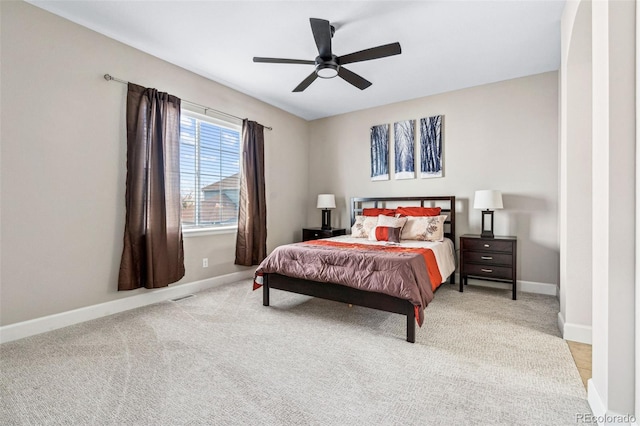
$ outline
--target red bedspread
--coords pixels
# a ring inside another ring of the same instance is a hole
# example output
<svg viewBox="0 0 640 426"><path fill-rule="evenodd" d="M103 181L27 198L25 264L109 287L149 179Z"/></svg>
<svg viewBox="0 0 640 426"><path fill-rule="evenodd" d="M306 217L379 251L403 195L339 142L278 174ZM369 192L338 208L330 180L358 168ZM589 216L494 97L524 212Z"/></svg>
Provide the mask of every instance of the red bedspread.
<svg viewBox="0 0 640 426"><path fill-rule="evenodd" d="M292 277L314 281L341 284L363 290L382 293L410 301L416 308L416 319L419 325L423 324L424 315L423 310L433 298L433 291L442 283L442 277L432 250L428 248L411 248L395 246L385 246L340 242L329 240L315 240L306 242L286 245L276 248L257 268L254 289L259 288L262 273L276 273Z"/></svg>
<svg viewBox="0 0 640 426"><path fill-rule="evenodd" d="M307 244L339 247L342 249L348 249L361 250L365 248L368 250L376 250L388 252L405 253L414 253L421 254L424 258L428 274L430 279L432 291L434 291L438 288L442 281L442 277L434 254L432 250L428 248L413 248L397 246L389 246L371 245L355 243L344 243L321 239L319 240L309 241Z"/></svg>

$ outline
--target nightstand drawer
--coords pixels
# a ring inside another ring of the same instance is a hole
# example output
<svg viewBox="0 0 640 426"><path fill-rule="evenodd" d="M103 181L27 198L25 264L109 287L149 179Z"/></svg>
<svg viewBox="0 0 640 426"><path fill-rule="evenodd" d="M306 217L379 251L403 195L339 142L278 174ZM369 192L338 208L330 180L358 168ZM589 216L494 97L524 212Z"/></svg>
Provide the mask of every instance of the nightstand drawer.
<svg viewBox="0 0 640 426"><path fill-rule="evenodd" d="M512 253L514 244L510 241L501 241L493 239L463 239L462 250L496 251L507 252Z"/></svg>
<svg viewBox="0 0 640 426"><path fill-rule="evenodd" d="M484 252L480 252L468 251L465 255L465 261L472 263L486 264L493 265L502 265L511 267L513 263L513 256L510 254L502 253Z"/></svg>
<svg viewBox="0 0 640 426"><path fill-rule="evenodd" d="M464 275L471 275L489 278L508 279L512 279L513 275L513 269L510 267L493 266L474 264L464 264Z"/></svg>
<svg viewBox="0 0 640 426"><path fill-rule="evenodd" d="M324 230L320 228L303 228L302 232L303 240L304 241L314 240L319 239L332 237L336 236L345 235L346 233L346 229L333 228L329 230Z"/></svg>
<svg viewBox="0 0 640 426"><path fill-rule="evenodd" d="M303 240L309 240L325 238L331 237L331 231L317 230L312 230L306 229L304 230L303 231Z"/></svg>

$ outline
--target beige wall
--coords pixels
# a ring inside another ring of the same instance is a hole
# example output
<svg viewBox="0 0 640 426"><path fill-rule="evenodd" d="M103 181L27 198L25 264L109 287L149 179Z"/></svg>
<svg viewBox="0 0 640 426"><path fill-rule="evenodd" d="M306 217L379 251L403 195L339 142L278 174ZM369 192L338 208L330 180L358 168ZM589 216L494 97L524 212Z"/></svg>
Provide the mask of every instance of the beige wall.
<svg viewBox="0 0 640 426"><path fill-rule="evenodd" d="M117 293L116 288L124 225L124 198L126 167L126 145L124 126L125 85L105 81L102 77L105 73L146 86L158 88L188 100L272 126L274 130L265 132L269 249L299 237L307 202L308 123L285 112L22 2L1 2L1 122L1 148L2 250L0 324L5 325L142 293L146 290ZM185 238L186 275L180 283L199 280L241 270L234 265L235 234ZM209 257L209 268L202 268L202 257Z"/></svg>
<svg viewBox="0 0 640 426"><path fill-rule="evenodd" d="M518 239L518 280L557 284L559 259L557 214L558 192L558 75L556 71L432 96L313 121L310 127L309 169L310 174L307 224L319 226L320 215L314 205L316 194L324 192L336 193L338 207L333 216L333 226L349 227L349 197L368 196L454 195L458 198L457 234L479 233L481 216L479 211L472 209L474 191L480 189L497 189L503 191L504 209L495 213L495 234L500 235L516 235ZM370 182L369 134L371 126L409 119L418 119L433 115L444 115L443 145L444 177L435 179L394 180Z"/></svg>

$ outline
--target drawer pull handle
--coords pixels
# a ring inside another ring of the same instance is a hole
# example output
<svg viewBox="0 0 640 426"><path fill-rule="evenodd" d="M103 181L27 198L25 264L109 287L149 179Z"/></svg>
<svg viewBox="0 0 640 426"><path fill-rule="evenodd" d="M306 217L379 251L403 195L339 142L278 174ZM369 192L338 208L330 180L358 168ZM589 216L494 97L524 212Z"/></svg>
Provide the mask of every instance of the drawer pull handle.
<svg viewBox="0 0 640 426"><path fill-rule="evenodd" d="M481 269L482 272L491 273L494 271L491 269Z"/></svg>
<svg viewBox="0 0 640 426"><path fill-rule="evenodd" d="M481 259L484 260L493 260L493 257L489 256L481 256Z"/></svg>
<svg viewBox="0 0 640 426"><path fill-rule="evenodd" d="M484 244L485 249L486 248L489 248L490 246L490 244Z"/></svg>

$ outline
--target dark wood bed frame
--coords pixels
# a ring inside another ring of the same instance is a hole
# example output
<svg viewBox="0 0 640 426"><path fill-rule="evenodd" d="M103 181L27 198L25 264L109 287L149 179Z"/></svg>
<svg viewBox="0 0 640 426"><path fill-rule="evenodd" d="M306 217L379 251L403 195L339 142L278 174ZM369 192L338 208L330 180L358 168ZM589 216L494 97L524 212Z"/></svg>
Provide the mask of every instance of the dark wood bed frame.
<svg viewBox="0 0 640 426"><path fill-rule="evenodd" d="M295 278L273 273L263 275L263 306L269 306L270 300L269 290L272 288L370 308L406 315L406 341L415 343L415 326L416 322L414 307L409 301L380 293L365 291L338 284L312 281ZM351 223L354 223L356 215L362 214L362 209L367 207L382 208L392 208L403 206L441 207L442 213L448 215L445 225L445 236L453 241L455 246L455 196L438 196L430 197L351 198ZM453 272L449 279L451 284L455 284L455 275Z"/></svg>

